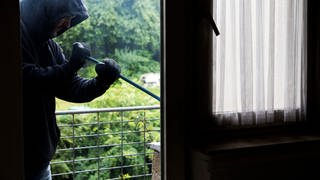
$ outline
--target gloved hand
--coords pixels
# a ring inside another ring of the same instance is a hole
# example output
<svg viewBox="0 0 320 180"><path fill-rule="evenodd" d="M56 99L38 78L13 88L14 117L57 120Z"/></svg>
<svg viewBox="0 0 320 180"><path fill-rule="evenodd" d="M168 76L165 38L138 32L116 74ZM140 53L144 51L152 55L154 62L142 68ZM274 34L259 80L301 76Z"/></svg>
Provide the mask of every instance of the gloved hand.
<svg viewBox="0 0 320 180"><path fill-rule="evenodd" d="M112 59L106 59L102 61L103 63L96 64L95 69L95 70L97 74L97 80L101 83L106 86L110 86L113 83L119 78L121 71L121 69L117 62Z"/></svg>
<svg viewBox="0 0 320 180"><path fill-rule="evenodd" d="M72 53L69 62L71 69L75 72L79 70L80 68L84 66L85 62L85 58L86 56L90 56L90 52L89 48L86 47L85 44L79 42L75 42L73 45L72 49Z"/></svg>

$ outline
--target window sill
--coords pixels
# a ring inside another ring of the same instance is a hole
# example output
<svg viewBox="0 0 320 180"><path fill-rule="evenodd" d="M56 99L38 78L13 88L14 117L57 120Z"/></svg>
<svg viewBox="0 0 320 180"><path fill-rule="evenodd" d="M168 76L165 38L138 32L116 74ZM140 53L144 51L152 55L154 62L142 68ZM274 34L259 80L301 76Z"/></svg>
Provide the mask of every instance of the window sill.
<svg viewBox="0 0 320 180"><path fill-rule="evenodd" d="M213 140L200 148L193 149L193 162L197 170L202 169L206 170L195 174L195 177L202 177L204 173L208 179L221 179L221 177L227 177L226 179L250 179L305 179L306 175L310 175L319 177L317 169L313 165L320 161L320 132L314 132L310 131L294 131L282 133L263 134L246 136L241 136L225 137Z"/></svg>
<svg viewBox="0 0 320 180"><path fill-rule="evenodd" d="M311 134L310 135L298 134L289 134L285 135L280 135L264 136L254 137L236 138L222 141L218 142L220 141L213 142L206 147L205 150L208 153L219 152L224 151L237 150L253 148L266 147L276 146L283 145L296 144L301 143L316 142L320 143L320 134L315 135Z"/></svg>

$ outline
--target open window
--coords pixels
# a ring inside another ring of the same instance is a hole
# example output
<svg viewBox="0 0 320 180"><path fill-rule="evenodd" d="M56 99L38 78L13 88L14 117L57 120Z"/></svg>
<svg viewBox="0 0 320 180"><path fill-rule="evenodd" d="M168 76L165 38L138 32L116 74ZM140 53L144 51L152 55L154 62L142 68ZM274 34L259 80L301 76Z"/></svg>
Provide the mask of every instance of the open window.
<svg viewBox="0 0 320 180"><path fill-rule="evenodd" d="M51 168L53 179L143 179L160 178L160 132L161 128L160 111L160 101L135 86L141 87L154 95L160 96L160 64L161 60L160 25L160 0L139 0L135 1L119 0L85 0L90 16L87 20L66 32L55 39L62 47L67 58L71 52L72 43L76 41L84 42L91 48L91 57L96 60L101 61L107 58L112 58L120 64L122 77L109 88L106 93L90 102L86 103L71 103L57 99L57 109L56 113L58 125L61 131L61 136L56 153L51 163ZM96 76L95 63L88 61L85 67L78 72L81 77L90 78ZM128 83L124 79L134 82L136 86Z"/></svg>

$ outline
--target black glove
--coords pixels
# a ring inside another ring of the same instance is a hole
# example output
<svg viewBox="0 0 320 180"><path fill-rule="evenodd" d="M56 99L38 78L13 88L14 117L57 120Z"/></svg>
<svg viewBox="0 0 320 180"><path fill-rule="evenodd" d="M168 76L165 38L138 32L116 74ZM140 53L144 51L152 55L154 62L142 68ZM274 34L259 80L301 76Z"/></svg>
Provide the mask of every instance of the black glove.
<svg viewBox="0 0 320 180"><path fill-rule="evenodd" d="M90 56L90 52L89 48L86 47L85 44L79 42L75 42L73 45L72 49L72 53L69 61L70 67L71 68L73 72L77 72L80 68L84 66L85 62L85 58L86 56Z"/></svg>
<svg viewBox="0 0 320 180"><path fill-rule="evenodd" d="M102 63L97 64L96 63L95 70L97 74L97 80L102 84L105 86L109 86L113 83L119 78L121 71L121 69L117 62L112 59L106 59L102 61L104 62Z"/></svg>

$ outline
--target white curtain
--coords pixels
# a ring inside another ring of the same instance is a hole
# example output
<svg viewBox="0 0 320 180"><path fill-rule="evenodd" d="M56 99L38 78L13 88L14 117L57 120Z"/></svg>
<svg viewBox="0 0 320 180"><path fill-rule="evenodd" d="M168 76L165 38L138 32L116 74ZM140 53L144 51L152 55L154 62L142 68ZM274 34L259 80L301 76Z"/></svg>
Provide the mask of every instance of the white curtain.
<svg viewBox="0 0 320 180"><path fill-rule="evenodd" d="M225 125L236 125L234 126L255 125L294 122L304 120L305 112L306 85L306 0L214 0L213 7L213 15L221 34L214 39L213 50L213 113L217 123Z"/></svg>

